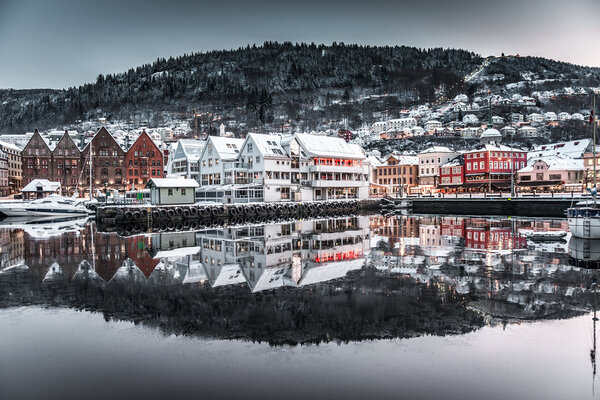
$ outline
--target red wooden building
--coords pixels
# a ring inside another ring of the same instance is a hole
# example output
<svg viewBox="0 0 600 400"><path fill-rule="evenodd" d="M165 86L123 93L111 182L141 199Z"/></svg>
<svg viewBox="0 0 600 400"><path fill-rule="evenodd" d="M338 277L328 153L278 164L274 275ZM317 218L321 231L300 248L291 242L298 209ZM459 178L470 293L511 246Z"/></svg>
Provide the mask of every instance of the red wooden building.
<svg viewBox="0 0 600 400"><path fill-rule="evenodd" d="M462 191L465 182L464 169L464 155L459 155L440 167L440 175L438 188L447 193Z"/></svg>
<svg viewBox="0 0 600 400"><path fill-rule="evenodd" d="M523 150L502 145L494 144L486 144L482 148L465 153L464 167L465 182L463 186L468 189L478 189L487 191L500 190L505 190L510 188L511 174L515 174L520 168L524 168L527 163L527 152Z"/></svg>
<svg viewBox="0 0 600 400"><path fill-rule="evenodd" d="M161 151L156 145L147 133L144 130L128 150L125 157L127 186L127 189L139 190L144 189L149 179L154 178L163 178L163 155Z"/></svg>

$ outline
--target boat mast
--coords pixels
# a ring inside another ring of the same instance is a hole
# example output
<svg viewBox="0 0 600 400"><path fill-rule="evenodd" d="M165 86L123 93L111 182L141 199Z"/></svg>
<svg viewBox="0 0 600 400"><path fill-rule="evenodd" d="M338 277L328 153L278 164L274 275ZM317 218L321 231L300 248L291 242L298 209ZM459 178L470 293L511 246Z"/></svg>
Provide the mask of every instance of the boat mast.
<svg viewBox="0 0 600 400"><path fill-rule="evenodd" d="M90 177L89 182L89 187L90 199L91 201L93 197L92 196L92 151L93 137L91 141L90 140L89 159L89 173Z"/></svg>
<svg viewBox="0 0 600 400"><path fill-rule="evenodd" d="M596 172L597 168L596 161L597 163L596 150L596 127L595 106L595 99L596 97L594 92L593 95L593 106L591 111L590 120L593 125L593 164L594 184L592 192L593 197L596 202L597 180L597 176Z"/></svg>
<svg viewBox="0 0 600 400"><path fill-rule="evenodd" d="M593 347L590 351L590 357L592 365L593 378L592 383L593 383L592 388L594 394L594 387L596 372L596 324L598 320L596 312L597 310L597 288L598 282L593 283L594 289L594 302L593 325Z"/></svg>

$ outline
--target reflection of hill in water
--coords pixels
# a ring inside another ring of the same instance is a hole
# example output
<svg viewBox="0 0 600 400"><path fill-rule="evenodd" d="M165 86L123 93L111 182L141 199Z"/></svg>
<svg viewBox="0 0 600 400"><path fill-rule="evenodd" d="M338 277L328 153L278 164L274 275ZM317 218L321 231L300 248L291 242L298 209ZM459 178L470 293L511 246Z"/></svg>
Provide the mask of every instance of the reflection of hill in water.
<svg viewBox="0 0 600 400"><path fill-rule="evenodd" d="M56 281L41 284L27 269L17 269L2 275L0 281L0 303L2 307L33 304L80 308L104 313L107 319L122 319L157 327L168 334L187 334L221 338L266 341L274 344L334 341L351 341L378 338L413 337L427 334L440 335L465 333L481 327L484 318L465 308L464 297L441 292L436 286L416 285L412 280L390 279L370 270L352 272L347 279L333 283L323 283L302 289L286 288L253 294L243 285L212 288L208 285L146 285L124 280L105 285L100 280Z"/></svg>
<svg viewBox="0 0 600 400"><path fill-rule="evenodd" d="M566 221L523 220L447 217L370 217L360 216L200 231L157 234L125 238L96 233L88 226L80 231L38 240L17 231L0 230L3 254L9 249L11 255L0 259L0 307L34 304L79 308L103 312L107 317L134 321L161 328L164 332L285 343L294 343L453 334L471 331L483 325L552 318L568 318L590 309L594 299L590 290L596 272L576 267L570 261L566 243L532 243L524 238L526 232L564 229Z"/></svg>

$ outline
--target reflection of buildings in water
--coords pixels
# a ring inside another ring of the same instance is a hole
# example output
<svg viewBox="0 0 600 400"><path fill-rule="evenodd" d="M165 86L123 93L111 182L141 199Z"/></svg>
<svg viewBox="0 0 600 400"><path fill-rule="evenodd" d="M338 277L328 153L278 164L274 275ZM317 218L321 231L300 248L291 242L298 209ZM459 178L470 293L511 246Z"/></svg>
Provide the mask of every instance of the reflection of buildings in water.
<svg viewBox="0 0 600 400"><path fill-rule="evenodd" d="M492 219L475 218L471 219L467 219L465 223L465 247L470 249L483 250L510 250L523 249L527 247L527 241L525 237L520 235L516 229L514 220L500 220Z"/></svg>
<svg viewBox="0 0 600 400"><path fill-rule="evenodd" d="M252 227L230 228L199 233L201 248L201 261L211 285L216 286L246 282L254 292L285 286L300 287L310 271L311 278L304 282L315 282L345 275L351 269L355 269L359 263L351 261L363 260L370 250L368 217L350 217L324 220L301 221Z"/></svg>
<svg viewBox="0 0 600 400"><path fill-rule="evenodd" d="M411 245L418 241L419 235L419 217L399 216L392 216L386 217L382 216L370 217L370 227L371 235L374 236L385 237L390 248L390 253L397 253L400 248L405 250L407 245Z"/></svg>
<svg viewBox="0 0 600 400"><path fill-rule="evenodd" d="M565 221L511 220L453 217L428 217L410 216L419 219L420 242L412 253L408 251L394 255L376 251L371 252L371 259L375 268L431 284L448 284L448 291L462 295L477 294L476 299L489 299L500 305L487 311L502 310L522 315L533 315L537 313L561 312L561 302L573 305L572 311L585 306L584 302L578 303L580 297L589 294L586 283L590 278L588 271L574 269L569 263L561 244L546 244L542 251L528 243L523 231L535 229L563 230ZM379 219L376 224L382 232L386 221ZM600 245L597 252L600 258Z"/></svg>
<svg viewBox="0 0 600 400"><path fill-rule="evenodd" d="M24 261L24 234L22 230L16 230L8 228L0 228L0 271L20 264Z"/></svg>

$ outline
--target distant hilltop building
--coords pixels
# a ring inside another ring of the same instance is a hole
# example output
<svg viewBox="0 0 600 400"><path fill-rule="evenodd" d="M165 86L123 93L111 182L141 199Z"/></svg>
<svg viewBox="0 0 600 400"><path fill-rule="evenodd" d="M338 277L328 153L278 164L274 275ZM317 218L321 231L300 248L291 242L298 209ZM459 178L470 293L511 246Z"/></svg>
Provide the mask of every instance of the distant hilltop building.
<svg viewBox="0 0 600 400"><path fill-rule="evenodd" d="M480 139L480 143L482 144L495 143L501 143L502 139L502 135L499 130L492 128L488 128L490 129L487 129L481 134Z"/></svg>

